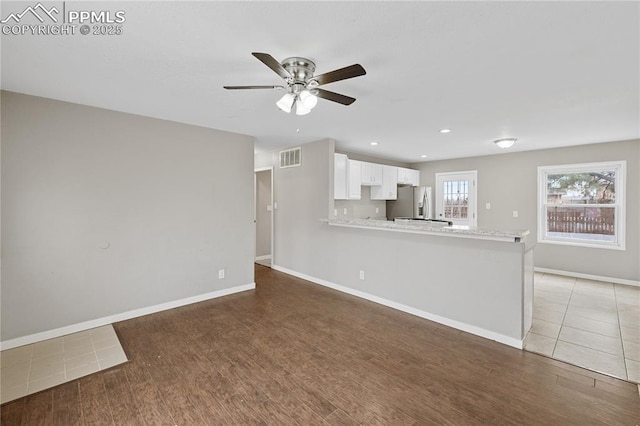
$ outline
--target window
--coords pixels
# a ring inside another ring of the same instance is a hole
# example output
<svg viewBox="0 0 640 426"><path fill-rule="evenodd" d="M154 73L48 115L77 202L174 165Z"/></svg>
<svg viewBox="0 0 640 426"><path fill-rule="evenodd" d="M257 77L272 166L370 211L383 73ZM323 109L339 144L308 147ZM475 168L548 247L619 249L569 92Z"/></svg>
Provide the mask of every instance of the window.
<svg viewBox="0 0 640 426"><path fill-rule="evenodd" d="M476 211L476 206L477 192L476 188L477 176L477 171L472 171L441 173L436 173L436 208L437 218L452 221L454 225L471 226L477 226Z"/></svg>
<svg viewBox="0 0 640 426"><path fill-rule="evenodd" d="M542 166L538 168L539 202L538 227L538 242L616 249L624 250L625 222L625 161L551 166Z"/></svg>

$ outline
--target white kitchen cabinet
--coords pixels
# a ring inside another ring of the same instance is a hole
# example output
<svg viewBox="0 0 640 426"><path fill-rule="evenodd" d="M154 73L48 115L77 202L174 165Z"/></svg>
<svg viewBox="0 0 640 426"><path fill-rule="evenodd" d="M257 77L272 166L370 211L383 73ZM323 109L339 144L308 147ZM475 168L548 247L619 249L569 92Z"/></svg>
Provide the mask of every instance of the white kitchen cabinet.
<svg viewBox="0 0 640 426"><path fill-rule="evenodd" d="M378 186L382 185L383 168L381 164L370 163L366 162L361 162L361 185L366 186Z"/></svg>
<svg viewBox="0 0 640 426"><path fill-rule="evenodd" d="M344 200L348 199L348 159L347 155L335 153L334 156L334 199L339 200Z"/></svg>
<svg viewBox="0 0 640 426"><path fill-rule="evenodd" d="M398 168L397 171L398 175L397 180L398 178L398 184L404 185L419 186L419 171L417 170L405 168Z"/></svg>
<svg viewBox="0 0 640 426"><path fill-rule="evenodd" d="M397 167L393 166L383 165L383 177L381 186L371 186L371 200L393 200L397 199L398 172Z"/></svg>
<svg viewBox="0 0 640 426"><path fill-rule="evenodd" d="M359 200L361 197L361 184L362 162L348 159L347 155L335 153L334 156L334 199L339 200Z"/></svg>
<svg viewBox="0 0 640 426"><path fill-rule="evenodd" d="M361 199L361 178L362 162L354 160L348 160L347 168L348 170L347 194L347 198L351 200L357 200Z"/></svg>
<svg viewBox="0 0 640 426"><path fill-rule="evenodd" d="M420 186L420 170L408 169L409 184L412 186Z"/></svg>

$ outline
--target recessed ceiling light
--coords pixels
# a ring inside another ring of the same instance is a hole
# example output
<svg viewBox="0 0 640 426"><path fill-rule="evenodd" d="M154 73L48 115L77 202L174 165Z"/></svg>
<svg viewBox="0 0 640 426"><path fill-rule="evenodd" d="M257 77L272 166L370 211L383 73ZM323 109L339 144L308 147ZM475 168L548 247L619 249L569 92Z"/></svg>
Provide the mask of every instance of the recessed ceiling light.
<svg viewBox="0 0 640 426"><path fill-rule="evenodd" d="M444 129L440 129L440 133L444 134L452 132L451 131L451 129L443 128Z"/></svg>
<svg viewBox="0 0 640 426"><path fill-rule="evenodd" d="M423 158L427 158L427 155L425 154L423 154L419 157Z"/></svg>
<svg viewBox="0 0 640 426"><path fill-rule="evenodd" d="M371 142L370 145L373 146L377 146L378 144L378 142Z"/></svg>
<svg viewBox="0 0 640 426"><path fill-rule="evenodd" d="M495 140L494 142L498 147L506 149L506 148L510 148L517 140L516 138L502 138L504 139Z"/></svg>

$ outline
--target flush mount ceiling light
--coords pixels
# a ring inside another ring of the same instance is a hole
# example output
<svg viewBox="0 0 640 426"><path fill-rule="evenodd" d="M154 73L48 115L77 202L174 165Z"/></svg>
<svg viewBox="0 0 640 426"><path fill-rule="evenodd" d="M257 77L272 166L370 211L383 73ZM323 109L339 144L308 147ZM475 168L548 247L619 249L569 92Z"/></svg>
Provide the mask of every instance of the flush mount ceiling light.
<svg viewBox="0 0 640 426"><path fill-rule="evenodd" d="M503 139L495 140L494 143L499 147L504 149L509 148L518 140L515 138L505 138Z"/></svg>
<svg viewBox="0 0 640 426"><path fill-rule="evenodd" d="M378 142L370 142L370 145L373 146L377 146L378 144Z"/></svg>
<svg viewBox="0 0 640 426"><path fill-rule="evenodd" d="M425 154L423 154L419 157L423 158L427 158L427 155Z"/></svg>
<svg viewBox="0 0 640 426"><path fill-rule="evenodd" d="M451 131L451 129L443 128L442 130L441 128L439 132L443 134L450 133Z"/></svg>

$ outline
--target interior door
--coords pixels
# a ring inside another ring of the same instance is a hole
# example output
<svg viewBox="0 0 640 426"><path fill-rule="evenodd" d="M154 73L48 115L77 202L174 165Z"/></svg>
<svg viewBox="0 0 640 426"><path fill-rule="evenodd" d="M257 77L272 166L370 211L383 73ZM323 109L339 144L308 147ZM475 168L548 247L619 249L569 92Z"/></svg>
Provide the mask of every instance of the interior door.
<svg viewBox="0 0 640 426"><path fill-rule="evenodd" d="M454 225L473 226L477 226L477 171L463 171L465 172L436 173L436 218L446 220L452 221Z"/></svg>
<svg viewBox="0 0 640 426"><path fill-rule="evenodd" d="M255 184L254 188L255 192L255 205L254 216L255 232L256 236L255 240L256 244L255 251L255 262L264 266L271 266L273 258L273 175L272 168L257 169L254 174Z"/></svg>

